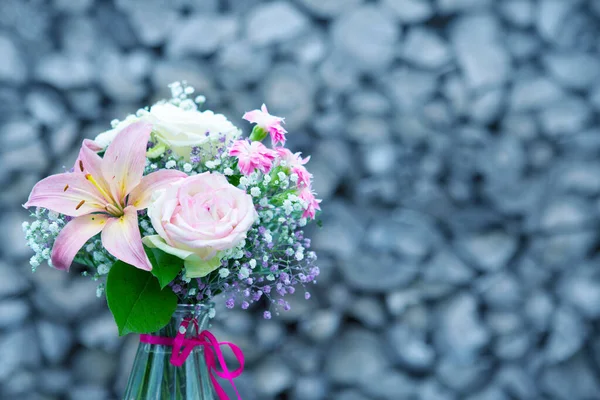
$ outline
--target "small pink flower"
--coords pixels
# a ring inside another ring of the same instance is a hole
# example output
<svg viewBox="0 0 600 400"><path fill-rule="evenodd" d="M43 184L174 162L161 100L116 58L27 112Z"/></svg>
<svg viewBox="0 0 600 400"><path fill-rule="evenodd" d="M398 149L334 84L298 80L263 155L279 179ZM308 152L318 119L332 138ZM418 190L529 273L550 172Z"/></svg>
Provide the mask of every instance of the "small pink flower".
<svg viewBox="0 0 600 400"><path fill-rule="evenodd" d="M229 152L229 155L238 157L238 167L243 175L249 175L257 169L267 174L271 169L274 158L275 159L276 155L275 151L268 149L260 142L255 141L250 143L246 140L237 140L232 146Z"/></svg>
<svg viewBox="0 0 600 400"><path fill-rule="evenodd" d="M306 203L305 209L303 213L302 217L307 218L314 219L316 214L316 210L320 210L320 204L322 200L316 199L312 190L310 187L303 187L300 192L298 197Z"/></svg>
<svg viewBox="0 0 600 400"><path fill-rule="evenodd" d="M298 187L310 187L311 183L312 176L304 166L310 159L310 156L303 159L300 152L296 153L292 153L289 149L283 147L279 147L274 150L277 152L280 163L285 161L285 166L289 167L294 174L295 172L298 176Z"/></svg>
<svg viewBox="0 0 600 400"><path fill-rule="evenodd" d="M245 113L243 119L255 124L270 134L273 145L280 143L284 146L286 139L284 134L288 132L280 125L284 122L284 118L270 115L265 104L263 104L260 110L256 109Z"/></svg>

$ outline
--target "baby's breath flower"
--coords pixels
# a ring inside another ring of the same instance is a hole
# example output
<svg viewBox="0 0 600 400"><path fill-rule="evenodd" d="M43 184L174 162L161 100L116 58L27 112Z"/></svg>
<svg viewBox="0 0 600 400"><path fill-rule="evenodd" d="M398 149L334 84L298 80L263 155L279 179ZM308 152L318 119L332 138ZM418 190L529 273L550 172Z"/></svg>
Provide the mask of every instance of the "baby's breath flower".
<svg viewBox="0 0 600 400"><path fill-rule="evenodd" d="M253 197L257 197L261 195L261 190L257 187L252 187L250 191L250 193Z"/></svg>
<svg viewBox="0 0 600 400"><path fill-rule="evenodd" d="M183 166L183 168L184 172L188 173L192 171L192 167L193 168L191 164L187 163L186 162Z"/></svg>
<svg viewBox="0 0 600 400"><path fill-rule="evenodd" d="M221 278L225 278L229 276L230 272L229 269L225 268L221 268L220 270L219 268L219 275Z"/></svg>
<svg viewBox="0 0 600 400"><path fill-rule="evenodd" d="M176 162L174 160L170 160L165 164L165 168L169 169L173 169L176 165Z"/></svg>
<svg viewBox="0 0 600 400"><path fill-rule="evenodd" d="M223 172L225 176L231 176L235 173L234 172L231 168L227 167L228 168L225 168Z"/></svg>

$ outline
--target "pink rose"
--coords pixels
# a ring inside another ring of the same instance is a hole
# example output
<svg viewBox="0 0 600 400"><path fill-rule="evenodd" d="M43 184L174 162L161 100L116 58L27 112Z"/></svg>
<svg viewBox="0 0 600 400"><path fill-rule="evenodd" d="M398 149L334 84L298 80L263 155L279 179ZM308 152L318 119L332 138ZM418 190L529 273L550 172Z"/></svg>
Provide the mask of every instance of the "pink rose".
<svg viewBox="0 0 600 400"><path fill-rule="evenodd" d="M203 277L220 266L219 251L233 248L246 238L246 234L258 217L251 196L230 184L222 174L208 172L189 177L158 192L147 211L157 235L144 237L143 242L150 247L154 247L183 259L187 278Z"/></svg>

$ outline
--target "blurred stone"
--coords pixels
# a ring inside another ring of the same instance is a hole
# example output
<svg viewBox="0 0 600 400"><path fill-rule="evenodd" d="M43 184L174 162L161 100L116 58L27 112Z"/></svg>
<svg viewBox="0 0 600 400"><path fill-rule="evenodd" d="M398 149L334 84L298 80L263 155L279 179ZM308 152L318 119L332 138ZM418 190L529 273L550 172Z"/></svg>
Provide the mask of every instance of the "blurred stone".
<svg viewBox="0 0 600 400"><path fill-rule="evenodd" d="M286 351L283 354L286 364L290 366L304 374L307 374L320 369L325 355L320 348L306 342L299 340L297 336L295 337L287 338L285 347Z"/></svg>
<svg viewBox="0 0 600 400"><path fill-rule="evenodd" d="M499 371L496 374L498 385L503 388L506 393L511 396L518 399L530 399L537 398L539 394L536 388L536 384L528 372L521 366L508 364Z"/></svg>
<svg viewBox="0 0 600 400"><path fill-rule="evenodd" d="M389 143L383 143L375 145L372 144L364 147L361 153L363 154L365 168L368 173L375 175L382 175L388 173L390 173L396 164L396 152L394 147Z"/></svg>
<svg viewBox="0 0 600 400"><path fill-rule="evenodd" d="M0 247L3 253L3 259L6 262L14 262L25 257L31 257L32 253L25 240L22 225L24 213L10 210L13 212L6 212L0 215L0 223L3 228L0 232ZM0 296L4 290L5 295L17 294L29 287L27 280L25 276L6 282L6 286L0 283ZM24 269L20 269L19 272L6 272L6 277L10 278L15 276L15 274L29 274L30 269L28 265ZM0 278L4 273L0 271ZM0 158L0 164L4 161Z"/></svg>
<svg viewBox="0 0 600 400"><path fill-rule="evenodd" d="M420 0L384 0L384 5L394 12L401 21L407 23L417 23L422 22L432 17L434 13L433 7L428 2L424 2Z"/></svg>
<svg viewBox="0 0 600 400"><path fill-rule="evenodd" d="M110 398L108 390L100 386L85 384L87 385L83 385L73 386L69 389L69 400L78 400L82 399L91 400L105 400Z"/></svg>
<svg viewBox="0 0 600 400"><path fill-rule="evenodd" d="M292 4L281 1L276 2L261 4L252 9L247 16L246 31L246 35L251 43L260 46L268 45L289 40L297 36L303 32L308 28L308 20L306 16Z"/></svg>
<svg viewBox="0 0 600 400"><path fill-rule="evenodd" d="M33 392L37 385L37 380L35 375L30 371L20 370L13 373L8 381L4 383L2 389L1 387L0 392L11 398L23 398Z"/></svg>
<svg viewBox="0 0 600 400"><path fill-rule="evenodd" d="M4 329L11 328L16 326L20 326L23 322L30 314L30 309L27 303L26 303L21 300L12 300L8 299L0 301L0 328Z"/></svg>
<svg viewBox="0 0 600 400"><path fill-rule="evenodd" d="M360 216L356 215L348 204L331 202L327 212L323 214L324 223L323 228L316 231L313 237L313 242L316 248L344 258L350 258L358 246L363 233L364 229Z"/></svg>
<svg viewBox="0 0 600 400"><path fill-rule="evenodd" d="M488 386L487 388L475 394L469 396L464 399L466 400L511 400L500 388L493 386Z"/></svg>
<svg viewBox="0 0 600 400"><path fill-rule="evenodd" d="M77 335L80 342L89 348L100 349L108 352L112 352L116 351L120 344L118 330L111 313L106 312L102 314L94 316L92 320L87 322L79 328Z"/></svg>
<svg viewBox="0 0 600 400"><path fill-rule="evenodd" d="M386 314L382 304L375 297L361 297L356 299L349 309L350 314L361 322L365 326L372 329L382 327L386 322Z"/></svg>
<svg viewBox="0 0 600 400"><path fill-rule="evenodd" d="M461 393L471 393L484 384L490 378L490 374L492 370L492 366L489 360L485 359L480 359L470 362L458 362L444 358L436 363L436 376L444 386Z"/></svg>
<svg viewBox="0 0 600 400"><path fill-rule="evenodd" d="M578 160L568 161L565 165L560 165L557 174L557 185L563 190L567 192L571 192L588 195L593 195L600 192L600 181L597 176L600 176L600 162Z"/></svg>
<svg viewBox="0 0 600 400"><path fill-rule="evenodd" d="M600 391L600 386L595 372L592 368L587 359L583 354L579 354L562 364L546 368L541 375L539 383L544 392L551 396L551 398L562 400L581 399L591 399L597 396Z"/></svg>
<svg viewBox="0 0 600 400"><path fill-rule="evenodd" d="M0 363L0 381L4 381L22 366L27 367L37 367L41 363L40 354L36 339L35 332L28 326L10 330L3 332L0 336L0 354L2 354L2 363Z"/></svg>
<svg viewBox="0 0 600 400"><path fill-rule="evenodd" d="M54 154L58 156L62 155L74 145L79 137L79 125L74 121L68 119L54 129L49 135L51 139L50 141L50 145Z"/></svg>
<svg viewBox="0 0 600 400"><path fill-rule="evenodd" d="M245 41L235 41L226 44L217 52L217 62L218 67L217 74L224 86L231 90L243 87L245 85L256 81L263 77L268 71L272 58L272 53L269 48L255 48Z"/></svg>
<svg viewBox="0 0 600 400"><path fill-rule="evenodd" d="M517 240L506 232L498 231L491 231L486 233L474 234L465 236L457 241L456 246L459 252L470 260L479 268L489 271L495 271L503 268L513 255L517 249Z"/></svg>
<svg viewBox="0 0 600 400"><path fill-rule="evenodd" d="M560 99L564 96L563 90L554 83L545 77L540 77L532 78L528 77L516 81L513 87L510 99L510 104L512 109L519 112L540 109Z"/></svg>
<svg viewBox="0 0 600 400"><path fill-rule="evenodd" d="M541 39L531 31L512 30L507 32L505 40L506 46L509 52L510 52L514 59L521 62L536 58L538 54L543 47L543 43Z"/></svg>
<svg viewBox="0 0 600 400"><path fill-rule="evenodd" d="M539 290L532 292L526 301L524 310L527 317L535 330L540 331L544 331L548 329L555 306L553 301L549 294Z"/></svg>
<svg viewBox="0 0 600 400"><path fill-rule="evenodd" d="M563 32L565 18L572 9L579 1L567 2L563 2L559 0L543 0L538 3L538 11L536 15L536 26L539 33L544 39L555 43L560 42L560 37Z"/></svg>
<svg viewBox="0 0 600 400"><path fill-rule="evenodd" d="M339 314L332 310L318 310L314 312L303 321L300 326L300 330L311 339L316 342L321 342L332 338L337 332L341 323Z"/></svg>
<svg viewBox="0 0 600 400"><path fill-rule="evenodd" d="M292 388L294 375L283 360L278 357L269 357L255 367L253 375L256 388L262 397L268 397L276 395L291 387Z"/></svg>
<svg viewBox="0 0 600 400"><path fill-rule="evenodd" d="M448 249L441 249L427 262L426 267L423 273L424 277L428 282L443 283L454 285L460 285L470 282L474 276L474 271L468 267L465 263Z"/></svg>
<svg viewBox="0 0 600 400"><path fill-rule="evenodd" d="M287 41L281 45L281 53L288 55L298 62L302 65L314 66L319 64L327 54L327 37L322 32L313 30L312 32L299 36L289 41Z"/></svg>
<svg viewBox="0 0 600 400"><path fill-rule="evenodd" d="M419 392L419 400L456 400L457 398L451 390L440 384L437 380L429 379L424 382L421 386Z"/></svg>
<svg viewBox="0 0 600 400"><path fill-rule="evenodd" d="M575 97L565 98L547 107L541 112L540 117L541 125L544 131L549 136L570 135L582 131L591 120L592 116L592 112L586 102Z"/></svg>
<svg viewBox="0 0 600 400"><path fill-rule="evenodd" d="M475 121L482 124L488 124L493 122L499 115L504 105L505 91L500 88L495 88L481 93L472 103L468 113L471 118Z"/></svg>
<svg viewBox="0 0 600 400"><path fill-rule="evenodd" d="M454 48L459 66L463 69L468 87L475 90L490 87L496 87L507 81L511 71L510 58L502 44L499 24L493 16L488 14L463 16L453 25L450 36L451 42ZM469 3L482 3L469 0ZM450 3L446 0L445 4Z"/></svg>
<svg viewBox="0 0 600 400"><path fill-rule="evenodd" d="M43 393L56 396L63 394L72 386L72 377L69 371L65 369L56 369L46 368L42 370L37 375L39 387Z"/></svg>
<svg viewBox="0 0 600 400"><path fill-rule="evenodd" d="M475 297L467 293L461 293L456 295L440 308L439 325L434 332L434 338L436 346L445 354L451 358L463 362L472 362L477 356L480 351L490 340L490 336L487 327L483 325L478 314L478 303Z"/></svg>
<svg viewBox="0 0 600 400"><path fill-rule="evenodd" d="M589 204L581 199L573 196L557 197L551 201L543 210L541 215L539 224L540 228L549 231L555 230L568 227L576 227L586 223L589 217L592 213Z"/></svg>
<svg viewBox="0 0 600 400"><path fill-rule="evenodd" d="M354 113L371 115L379 117L386 115L391 111L391 105L389 99L381 92L373 90L365 90L357 93L351 94L348 100L348 107Z"/></svg>
<svg viewBox="0 0 600 400"><path fill-rule="evenodd" d="M533 3L529 0L508 0L498 4L500 11L505 18L506 19L513 24L520 27L528 27L533 23L535 15L535 8Z"/></svg>
<svg viewBox="0 0 600 400"><path fill-rule="evenodd" d="M48 125L54 125L60 123L65 118L66 110L65 106L61 97L56 91L40 89L28 93L25 99L25 103L31 115L41 122Z"/></svg>
<svg viewBox="0 0 600 400"><path fill-rule="evenodd" d="M328 385L325 379L319 375L313 376L304 376L296 377L296 382L293 393L291 398L295 400L324 400L327 398L329 391Z"/></svg>
<svg viewBox="0 0 600 400"><path fill-rule="evenodd" d="M414 64L419 67L430 69L436 69L442 67L451 61L451 53L446 43L434 31L422 28L416 27L410 29L404 39L404 44L402 53L404 59Z"/></svg>
<svg viewBox="0 0 600 400"><path fill-rule="evenodd" d="M30 286L25 274L21 271L17 271L14 266L7 264L4 260L0 262L0 298L2 298L17 295L27 290Z"/></svg>
<svg viewBox="0 0 600 400"><path fill-rule="evenodd" d="M356 67L348 63L346 57L337 53L332 53L323 61L319 68L319 74L327 87L335 91L349 92L356 88L358 81L358 77L359 73Z"/></svg>
<svg viewBox="0 0 600 400"><path fill-rule="evenodd" d="M127 12L132 28L136 33L141 42L148 46L157 46L163 44L170 33L174 31L178 21L178 15L175 11L145 4L141 7L130 7ZM180 33L176 36L181 37ZM200 33L204 34L205 30ZM205 44L200 47L207 46ZM209 34L213 34L211 31Z"/></svg>
<svg viewBox="0 0 600 400"><path fill-rule="evenodd" d="M99 64L100 74L100 84L105 94L118 102L139 102L146 94L146 88L142 81L149 74L152 64L152 60L149 54L144 52L135 52L128 55L113 53L106 53ZM132 114L135 111L131 110Z"/></svg>
<svg viewBox="0 0 600 400"><path fill-rule="evenodd" d="M506 273L489 274L482 277L474 284L488 306L497 309L512 309L521 307L523 299L523 292L521 286L514 275Z"/></svg>
<svg viewBox="0 0 600 400"><path fill-rule="evenodd" d="M547 362L553 364L565 361L579 350L583 344L588 334L588 330L584 322L572 308L561 306L556 309L551 324L550 335L547 344L545 354Z"/></svg>
<svg viewBox="0 0 600 400"><path fill-rule="evenodd" d="M489 7L492 2L491 0L437 0L436 2L438 7L441 12L446 13L451 13L463 11L468 10L477 10L478 8L482 8Z"/></svg>
<svg viewBox="0 0 600 400"><path fill-rule="evenodd" d="M589 53L577 52L549 52L543 56L544 64L552 76L562 84L570 88L587 90L600 79L600 60Z"/></svg>
<svg viewBox="0 0 600 400"><path fill-rule="evenodd" d="M64 360L70 351L73 343L73 336L70 330L66 326L43 320L38 323L38 335L42 352L45 358L52 364L59 364L64 361Z"/></svg>
<svg viewBox="0 0 600 400"><path fill-rule="evenodd" d="M349 390L345 390L338 392L333 393L334 398L338 400L370 400L370 399L357 390L353 390L347 389Z"/></svg>
<svg viewBox="0 0 600 400"><path fill-rule="evenodd" d="M335 16L349 9L354 8L361 3L361 0L330 0L326 1L314 0L299 0L301 4L314 14L319 17L326 18Z"/></svg>
<svg viewBox="0 0 600 400"><path fill-rule="evenodd" d="M283 64L272 69L263 83L262 90L265 101L269 106L269 111L276 115L285 115L285 128L291 131L299 129L306 123L314 111L313 97L314 91L314 84L308 71L299 68L290 64Z"/></svg>
<svg viewBox="0 0 600 400"><path fill-rule="evenodd" d="M93 82L95 72L89 60L83 57L75 55L63 55L59 53L55 53L40 60L35 69L35 74L38 79L62 90L86 86ZM63 73L68 70L70 73Z"/></svg>
<svg viewBox="0 0 600 400"><path fill-rule="evenodd" d="M346 132L350 138L364 145L368 150L373 144L378 144L382 146L387 146L393 148L388 142L391 135L389 125L380 117L361 115L359 114L350 120L346 128ZM376 164L378 160L374 160Z"/></svg>
<svg viewBox="0 0 600 400"><path fill-rule="evenodd" d="M600 283L599 278L588 273L576 272L575 274L565 276L559 287L560 296L586 317L593 319L600 316Z"/></svg>
<svg viewBox="0 0 600 400"><path fill-rule="evenodd" d="M269 350L277 347L281 342L285 340L286 335L285 326L277 321L273 320L268 320L260 319L255 325L256 339L259 345L263 348Z"/></svg>
<svg viewBox="0 0 600 400"><path fill-rule="evenodd" d="M348 10L334 21L331 32L334 48L339 51L360 69L367 71L375 71L384 69L392 62L394 55L394 46L400 34L398 27L392 17L381 8L373 4L369 4Z"/></svg>
<svg viewBox="0 0 600 400"><path fill-rule="evenodd" d="M366 251L362 251L351 259L345 261L341 266L341 271L348 284L354 288L370 292L387 292L406 285L410 283L417 275L418 269L416 265L410 262L403 261L388 254ZM368 264L368 274L365 268Z"/></svg>
<svg viewBox="0 0 600 400"><path fill-rule="evenodd" d="M402 373L394 370L389 370L372 377L364 382L362 386L365 393L371 396L371 398L391 399L396 398L403 399L414 398L417 392L417 381Z"/></svg>
<svg viewBox="0 0 600 400"><path fill-rule="evenodd" d="M494 344L494 352L499 359L504 361L507 360L520 360L524 358L534 343L532 336L528 331L521 331L498 337Z"/></svg>
<svg viewBox="0 0 600 400"><path fill-rule="evenodd" d="M434 365L436 353L431 345L426 343L424 335L407 329L403 324L395 324L387 332L388 343L392 350L394 355L401 366L412 372L420 373L424 373L430 370Z"/></svg>
<svg viewBox="0 0 600 400"><path fill-rule="evenodd" d="M4 81L13 84L21 84L27 79L27 67L18 47L17 47L12 39L6 35L0 35L0 57L3 61L0 64L0 81Z"/></svg>
<svg viewBox="0 0 600 400"><path fill-rule="evenodd" d="M390 96L400 110L407 111L420 107L436 90L436 81L437 77L432 73L417 70L409 68L398 68L393 71L388 78L385 79L385 86Z"/></svg>
<svg viewBox="0 0 600 400"><path fill-rule="evenodd" d="M234 17L217 15L197 15L178 22L177 29L173 29L168 40L167 50L167 54L174 58L180 58L187 55L207 55L214 52L225 43L230 41L236 36L238 28L237 21ZM258 31L266 29L273 25L267 25Z"/></svg>
<svg viewBox="0 0 600 400"><path fill-rule="evenodd" d="M382 348L381 343L373 333L363 330L347 330L343 334L333 345L330 355L325 364L325 371L333 382L342 385L355 385L377 375L382 372L387 366L387 360ZM347 367L352 365L352 369Z"/></svg>
<svg viewBox="0 0 600 400"><path fill-rule="evenodd" d="M72 371L76 380L88 384L96 385L105 388L112 380L113 376L116 371L117 365L113 356L102 351L94 350L87 350L81 349L73 356L72 365Z"/></svg>

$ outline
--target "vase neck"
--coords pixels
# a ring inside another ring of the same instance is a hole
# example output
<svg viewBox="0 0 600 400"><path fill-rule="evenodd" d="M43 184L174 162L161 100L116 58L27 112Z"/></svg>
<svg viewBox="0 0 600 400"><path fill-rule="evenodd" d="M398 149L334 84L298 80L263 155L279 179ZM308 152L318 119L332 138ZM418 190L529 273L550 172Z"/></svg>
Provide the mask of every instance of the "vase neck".
<svg viewBox="0 0 600 400"><path fill-rule="evenodd" d="M186 337L194 337L204 330L208 329L210 324L210 314L215 304L211 303L209 304L185 305L178 305L168 324L158 331L151 334L154 336L171 337L175 337L179 331L181 324L186 320L191 320L186 332Z"/></svg>

